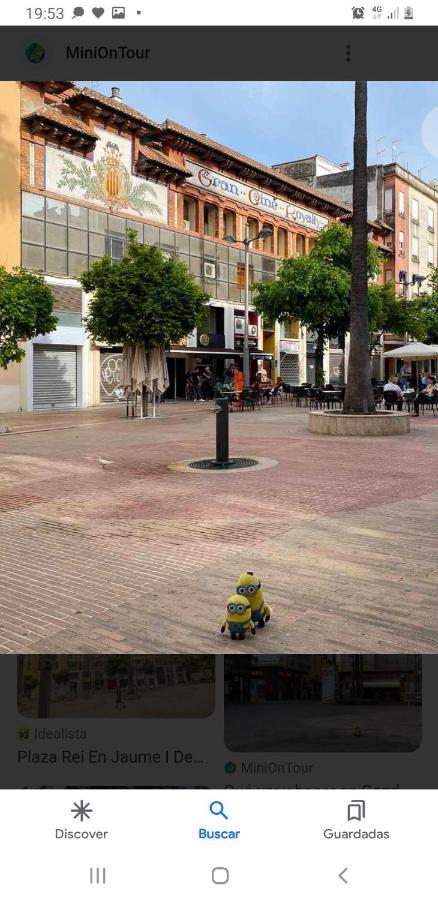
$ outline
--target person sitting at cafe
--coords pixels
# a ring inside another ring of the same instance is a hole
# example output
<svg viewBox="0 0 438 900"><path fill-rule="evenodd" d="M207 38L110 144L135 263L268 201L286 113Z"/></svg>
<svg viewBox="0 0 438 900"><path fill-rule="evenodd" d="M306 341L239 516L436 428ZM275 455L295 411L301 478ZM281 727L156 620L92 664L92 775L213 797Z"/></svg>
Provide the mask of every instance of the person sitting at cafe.
<svg viewBox="0 0 438 900"><path fill-rule="evenodd" d="M419 406L422 405L432 403L436 400L438 400L438 386L436 382L436 378L433 376L429 376L428 378L426 387L419 391L414 401L414 416L419 416Z"/></svg>
<svg viewBox="0 0 438 900"><path fill-rule="evenodd" d="M403 392L399 385L397 376L391 376L388 381L384 386L383 392L386 410L390 410L392 406L392 394L396 399L397 405L397 409L400 413L403 408L403 401L404 397Z"/></svg>

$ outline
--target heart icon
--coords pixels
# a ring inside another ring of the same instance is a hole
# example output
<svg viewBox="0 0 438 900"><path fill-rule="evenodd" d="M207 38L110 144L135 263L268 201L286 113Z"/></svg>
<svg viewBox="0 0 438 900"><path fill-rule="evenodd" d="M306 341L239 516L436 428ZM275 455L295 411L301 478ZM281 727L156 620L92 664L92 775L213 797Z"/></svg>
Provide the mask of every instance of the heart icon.
<svg viewBox="0 0 438 900"><path fill-rule="evenodd" d="M92 12L95 17L100 18L104 13L105 9L100 7L98 8L96 7L92 9Z"/></svg>

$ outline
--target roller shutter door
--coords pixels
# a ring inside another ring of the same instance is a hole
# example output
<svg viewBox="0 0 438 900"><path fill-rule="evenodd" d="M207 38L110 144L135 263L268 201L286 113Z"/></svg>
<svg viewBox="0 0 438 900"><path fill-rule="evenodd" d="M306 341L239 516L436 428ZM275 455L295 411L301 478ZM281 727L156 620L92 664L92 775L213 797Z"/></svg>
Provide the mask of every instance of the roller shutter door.
<svg viewBox="0 0 438 900"><path fill-rule="evenodd" d="M297 386L300 383L299 376L299 358L298 354L285 354L281 356L280 363L280 374L286 384Z"/></svg>
<svg viewBox="0 0 438 900"><path fill-rule="evenodd" d="M35 410L41 409L68 408L77 406L77 353L76 348L68 347L43 347L34 346L33 359L33 406Z"/></svg>

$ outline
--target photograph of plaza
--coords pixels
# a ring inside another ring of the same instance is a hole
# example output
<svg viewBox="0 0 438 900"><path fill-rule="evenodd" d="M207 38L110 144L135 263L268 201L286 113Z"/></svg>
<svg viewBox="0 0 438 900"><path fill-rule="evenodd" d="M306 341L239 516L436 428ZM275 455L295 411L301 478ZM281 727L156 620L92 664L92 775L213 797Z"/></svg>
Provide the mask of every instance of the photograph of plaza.
<svg viewBox="0 0 438 900"><path fill-rule="evenodd" d="M436 557L438 495L435 489L438 427L438 88L436 82L95 82L50 81L0 82L0 653L108 655L231 653L238 658L286 653L416 654L438 652L437 568ZM52 705L73 706L72 679L61 684L53 675ZM39 703L36 685L27 697L22 682L19 700L33 711Z"/></svg>
<svg viewBox="0 0 438 900"><path fill-rule="evenodd" d="M225 742L231 750L247 753L257 751L333 752L410 752L420 748L422 735L422 662L420 656L384 655L358 655L353 656L287 655L277 656L225 657Z"/></svg>
<svg viewBox="0 0 438 900"><path fill-rule="evenodd" d="M39 656L35 655L19 655L17 663L17 709L21 715L31 718L73 718L77 719L122 718L203 718L211 715L214 711L215 673L214 656L175 655L171 656L103 655L92 656L87 654Z"/></svg>

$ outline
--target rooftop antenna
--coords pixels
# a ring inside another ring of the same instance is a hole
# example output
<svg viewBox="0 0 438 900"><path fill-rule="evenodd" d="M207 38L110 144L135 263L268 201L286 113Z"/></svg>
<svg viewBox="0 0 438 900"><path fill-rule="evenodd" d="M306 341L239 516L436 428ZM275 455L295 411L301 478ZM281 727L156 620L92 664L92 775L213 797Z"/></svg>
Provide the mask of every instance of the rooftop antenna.
<svg viewBox="0 0 438 900"><path fill-rule="evenodd" d="M376 146L376 164L379 165L379 159L382 155L382 154L386 152L386 147L379 147L379 143L380 145L386 138L386 134L382 134L382 137L378 138L377 137Z"/></svg>
<svg viewBox="0 0 438 900"><path fill-rule="evenodd" d="M386 139L386 136L382 136L376 140L376 163L378 166L380 156L386 152L386 148L384 147L382 148L378 146Z"/></svg>
<svg viewBox="0 0 438 900"><path fill-rule="evenodd" d="M397 146L401 139L394 139L391 141L392 149L392 162L396 162L400 155L400 151L398 152L397 153L398 148Z"/></svg>
<svg viewBox="0 0 438 900"><path fill-rule="evenodd" d="M422 174L425 169L429 167L428 166L427 164L422 167L418 169L418 177L421 181L422 177Z"/></svg>

